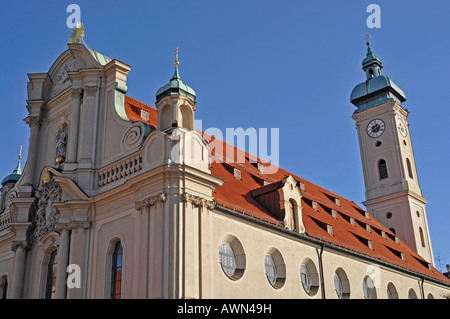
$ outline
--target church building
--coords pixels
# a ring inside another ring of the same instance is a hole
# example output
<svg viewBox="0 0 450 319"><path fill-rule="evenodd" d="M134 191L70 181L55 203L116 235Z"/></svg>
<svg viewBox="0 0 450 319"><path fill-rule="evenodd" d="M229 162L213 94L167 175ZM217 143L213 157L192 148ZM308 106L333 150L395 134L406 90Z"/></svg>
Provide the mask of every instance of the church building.
<svg viewBox="0 0 450 319"><path fill-rule="evenodd" d="M359 140L366 195L363 208L353 202L281 168L267 170L269 163L203 132L194 126L197 104L195 91L181 79L177 57L173 77L155 93L155 106L149 106L127 95L127 75L131 68L128 64L105 56L73 40L47 72L29 74L26 122L30 129L27 160L22 169L21 155L16 169L2 180L0 208L0 294L2 298L61 299L147 298L152 299L209 298L368 299L441 299L450 296L450 279L435 269L425 206L415 163L407 111L403 106L406 100L405 93L389 78L381 73L382 65L367 42L367 54L362 64L366 79L354 88L349 101L357 107L353 115Z"/></svg>

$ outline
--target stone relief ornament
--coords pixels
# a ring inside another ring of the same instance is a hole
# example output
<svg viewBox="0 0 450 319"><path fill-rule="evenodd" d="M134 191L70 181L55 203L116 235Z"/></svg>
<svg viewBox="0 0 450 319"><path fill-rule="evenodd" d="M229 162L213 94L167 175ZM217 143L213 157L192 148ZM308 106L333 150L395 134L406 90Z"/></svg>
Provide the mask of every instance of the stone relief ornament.
<svg viewBox="0 0 450 319"><path fill-rule="evenodd" d="M121 145L121 150L127 152L132 150L138 147L142 144L146 132L145 131L145 126L141 123L136 123L128 129L124 134L122 138Z"/></svg>
<svg viewBox="0 0 450 319"><path fill-rule="evenodd" d="M57 183L52 176L51 173L46 170L43 175L42 185L37 191L36 189L35 195L38 201L37 204L37 210L35 218L36 228L34 232L34 236L37 237L41 236L51 231L54 231L56 222L59 216L59 213L56 209L53 204L56 202L60 202L61 200L62 189Z"/></svg>
<svg viewBox="0 0 450 319"><path fill-rule="evenodd" d="M53 83L52 89L50 94L51 98L55 96L72 85L69 76L67 72L76 70L75 69L75 60L71 59L62 67L52 80L54 84Z"/></svg>
<svg viewBox="0 0 450 319"><path fill-rule="evenodd" d="M66 149L68 137L67 133L65 132L63 124L61 124L56 135L57 139L56 150L56 157L55 161L58 166L60 166L63 162L64 164L66 153Z"/></svg>

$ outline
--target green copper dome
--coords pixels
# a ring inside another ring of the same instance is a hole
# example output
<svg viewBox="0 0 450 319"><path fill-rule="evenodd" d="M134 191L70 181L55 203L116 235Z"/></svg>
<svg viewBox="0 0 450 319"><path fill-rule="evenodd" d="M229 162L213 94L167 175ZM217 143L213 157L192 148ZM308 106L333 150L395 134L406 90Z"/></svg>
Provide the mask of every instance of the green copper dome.
<svg viewBox="0 0 450 319"><path fill-rule="evenodd" d="M194 90L190 87L184 84L182 80L179 75L177 63L175 66L175 70L174 74L169 83L160 88L157 92L156 95L157 102L163 98L167 96L178 95L183 96L188 98L195 103L196 99L196 94Z"/></svg>
<svg viewBox="0 0 450 319"><path fill-rule="evenodd" d="M368 47L367 54L362 63L362 68L366 73L366 81L359 84L352 90L350 98L352 104L353 104L359 108L354 113L360 112L369 108L391 101L395 102L401 105L402 102L406 101L406 97L402 89L386 76L381 74L382 64L372 51L370 46L370 42L366 42Z"/></svg>
<svg viewBox="0 0 450 319"><path fill-rule="evenodd" d="M19 158L18 163L13 173L5 177L1 182L2 186L7 186L5 185L11 186L15 184L19 179L22 174L21 163L21 155L19 155Z"/></svg>

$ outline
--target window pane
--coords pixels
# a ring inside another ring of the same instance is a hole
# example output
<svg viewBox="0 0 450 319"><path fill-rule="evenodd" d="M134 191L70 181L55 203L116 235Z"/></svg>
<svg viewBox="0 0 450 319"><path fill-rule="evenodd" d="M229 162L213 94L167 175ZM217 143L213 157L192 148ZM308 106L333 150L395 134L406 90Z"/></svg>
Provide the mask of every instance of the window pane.
<svg viewBox="0 0 450 319"><path fill-rule="evenodd" d="M339 277L338 273L335 273L334 278L335 290L338 297L338 298L342 298L343 293L342 284L340 277Z"/></svg>
<svg viewBox="0 0 450 319"><path fill-rule="evenodd" d="M229 244L222 244L220 248L219 253L219 257L222 269L228 277L232 277L235 273L236 269L236 260L234 252L232 248Z"/></svg>
<svg viewBox="0 0 450 319"><path fill-rule="evenodd" d="M267 255L265 257L265 272L269 282L273 285L275 285L277 277L276 271L276 267L274 262L271 256Z"/></svg>
<svg viewBox="0 0 450 319"><path fill-rule="evenodd" d="M6 275L2 277L0 281L2 294L1 295L1 299L6 299L7 293L8 283Z"/></svg>
<svg viewBox="0 0 450 319"><path fill-rule="evenodd" d="M311 286L311 280L309 272L306 266L304 265L302 265L300 270L301 280L304 290L308 293L309 293Z"/></svg>
<svg viewBox="0 0 450 319"><path fill-rule="evenodd" d="M53 299L55 296L56 281L57 263L57 250L54 250L51 254L49 260L49 262L47 266L46 289L45 296L46 299Z"/></svg>
<svg viewBox="0 0 450 319"><path fill-rule="evenodd" d="M393 299L392 293L389 287L387 287L387 299Z"/></svg>
<svg viewBox="0 0 450 319"><path fill-rule="evenodd" d="M120 299L121 297L121 291L122 269L122 246L120 242L120 241L115 244L115 248L112 257L111 281L111 299Z"/></svg>
<svg viewBox="0 0 450 319"><path fill-rule="evenodd" d="M367 299L375 299L376 297L373 290L374 288L374 284L372 280L368 275L363 281L363 288L364 298Z"/></svg>

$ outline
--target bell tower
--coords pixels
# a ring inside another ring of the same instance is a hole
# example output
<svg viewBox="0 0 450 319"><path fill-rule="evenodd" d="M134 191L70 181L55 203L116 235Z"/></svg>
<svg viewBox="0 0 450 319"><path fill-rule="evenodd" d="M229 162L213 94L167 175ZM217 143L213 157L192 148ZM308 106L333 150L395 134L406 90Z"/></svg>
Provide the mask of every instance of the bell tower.
<svg viewBox="0 0 450 319"><path fill-rule="evenodd" d="M356 121L365 186L365 205L369 213L375 217L426 260L434 265L433 255L425 208L426 200L422 195L413 151L411 134L408 119L409 111L401 106L406 100L404 92L391 80L386 76L381 74L382 64L372 51L370 42L367 42L367 54L362 63L362 68L366 75L366 81L359 84L354 88L351 94L351 101L357 108L352 117Z"/></svg>
<svg viewBox="0 0 450 319"><path fill-rule="evenodd" d="M175 64L175 72L169 83L160 88L156 93L157 125L157 129L166 132L170 132L175 128L183 128L191 132L194 128L194 119L196 107L196 93L192 88L184 84L179 74L178 65L179 65L178 56L180 50L177 46L175 53L176 57Z"/></svg>

